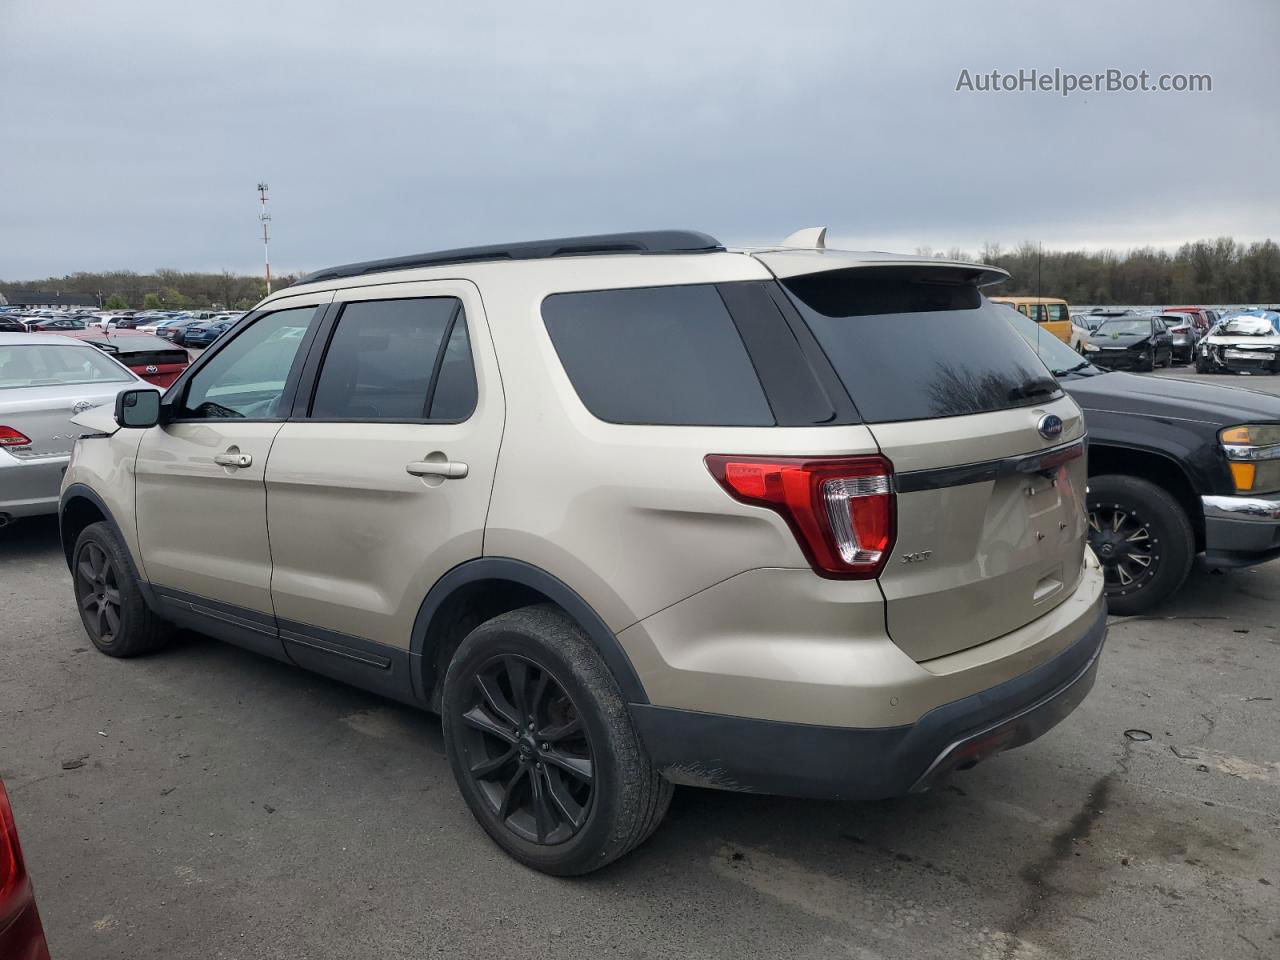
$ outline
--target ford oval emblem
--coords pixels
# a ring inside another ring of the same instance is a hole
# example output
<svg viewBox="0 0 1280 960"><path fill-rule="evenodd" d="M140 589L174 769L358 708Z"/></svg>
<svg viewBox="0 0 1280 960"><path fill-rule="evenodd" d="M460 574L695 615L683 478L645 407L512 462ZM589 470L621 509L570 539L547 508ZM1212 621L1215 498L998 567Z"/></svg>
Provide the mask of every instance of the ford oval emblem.
<svg viewBox="0 0 1280 960"><path fill-rule="evenodd" d="M1037 428L1041 436L1047 440L1054 440L1060 437L1063 431L1064 424L1061 418L1054 414L1046 414L1040 418Z"/></svg>

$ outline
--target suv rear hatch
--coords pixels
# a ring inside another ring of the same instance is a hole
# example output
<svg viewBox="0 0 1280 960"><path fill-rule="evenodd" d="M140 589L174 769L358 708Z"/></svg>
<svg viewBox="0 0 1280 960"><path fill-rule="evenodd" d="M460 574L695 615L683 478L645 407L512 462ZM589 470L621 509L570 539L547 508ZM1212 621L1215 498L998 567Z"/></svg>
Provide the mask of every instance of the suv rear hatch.
<svg viewBox="0 0 1280 960"><path fill-rule="evenodd" d="M778 276L790 300L814 334L895 473L897 540L879 579L890 638L914 659L925 661L985 643L1036 619L1070 596L1081 572L1086 533L1083 506L1086 480L1081 413L999 311L981 296L979 285L1003 278L997 271L971 265L912 261L872 264L851 255L778 252L756 255Z"/></svg>

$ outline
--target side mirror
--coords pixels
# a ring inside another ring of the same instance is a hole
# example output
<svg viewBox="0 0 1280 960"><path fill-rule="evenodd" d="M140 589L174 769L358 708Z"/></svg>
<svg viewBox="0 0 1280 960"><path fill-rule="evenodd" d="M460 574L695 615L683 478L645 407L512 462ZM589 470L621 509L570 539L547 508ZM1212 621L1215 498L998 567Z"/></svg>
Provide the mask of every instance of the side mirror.
<svg viewBox="0 0 1280 960"><path fill-rule="evenodd" d="M161 396L160 392L152 389L131 389L123 391L116 396L114 416L117 424L123 428L147 428L157 425L159 421Z"/></svg>

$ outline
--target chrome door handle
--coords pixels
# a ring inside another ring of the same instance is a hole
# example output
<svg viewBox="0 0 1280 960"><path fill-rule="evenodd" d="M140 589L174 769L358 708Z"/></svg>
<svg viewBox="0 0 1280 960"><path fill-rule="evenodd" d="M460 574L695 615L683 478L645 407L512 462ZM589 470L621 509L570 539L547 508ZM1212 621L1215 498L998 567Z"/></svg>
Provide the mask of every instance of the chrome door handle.
<svg viewBox="0 0 1280 960"><path fill-rule="evenodd" d="M237 453L224 453L214 455L213 460L215 464L226 467L241 468L251 466L253 457L249 454Z"/></svg>
<svg viewBox="0 0 1280 960"><path fill-rule="evenodd" d="M464 478L468 475L469 467L465 462L441 460L414 461L406 465L406 471L412 475L422 477L438 477L446 479L457 479Z"/></svg>

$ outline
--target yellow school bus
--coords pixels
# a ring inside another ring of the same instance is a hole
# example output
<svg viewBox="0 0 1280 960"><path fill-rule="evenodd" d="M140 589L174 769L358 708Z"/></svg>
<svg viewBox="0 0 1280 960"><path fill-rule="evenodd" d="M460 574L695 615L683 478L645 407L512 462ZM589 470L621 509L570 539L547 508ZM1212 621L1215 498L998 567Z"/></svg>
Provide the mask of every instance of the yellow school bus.
<svg viewBox="0 0 1280 960"><path fill-rule="evenodd" d="M991 301L1011 305L1023 314L1043 325L1046 330L1070 346L1072 330L1068 304L1064 299L1041 297L1012 297L990 297Z"/></svg>

